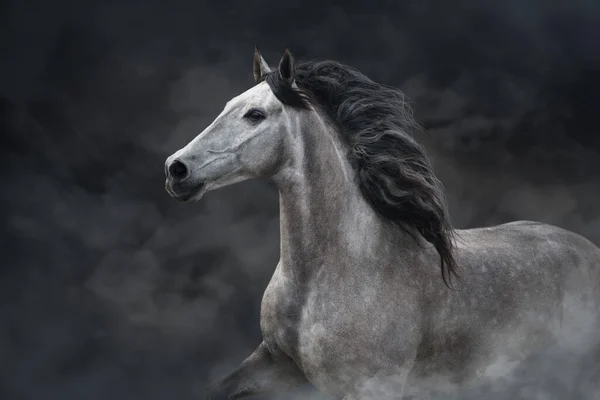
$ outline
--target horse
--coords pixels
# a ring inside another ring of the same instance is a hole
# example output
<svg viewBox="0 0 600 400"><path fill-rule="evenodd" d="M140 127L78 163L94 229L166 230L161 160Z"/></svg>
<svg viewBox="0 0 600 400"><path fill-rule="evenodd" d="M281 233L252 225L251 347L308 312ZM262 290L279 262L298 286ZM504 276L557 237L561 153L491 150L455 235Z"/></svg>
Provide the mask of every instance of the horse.
<svg viewBox="0 0 600 400"><path fill-rule="evenodd" d="M564 229L535 221L521 221L463 230L452 227L443 187L423 146L415 138L423 129L413 115L407 96L395 88L377 83L355 69L336 61L309 61L297 64L287 48L277 67L271 68L255 47L253 64L254 86L229 101L214 122L165 161L166 191L178 201L197 202L209 191L249 179L270 179L278 189L280 213L280 259L262 298L260 318L262 342L232 373L208 386L207 399L231 399L285 391L308 382L322 392L343 400L399 398L437 384L443 390L470 387L485 378L487 370L501 361L517 364L554 342L566 346L592 342L598 332L600 312L600 249L586 238Z"/></svg>

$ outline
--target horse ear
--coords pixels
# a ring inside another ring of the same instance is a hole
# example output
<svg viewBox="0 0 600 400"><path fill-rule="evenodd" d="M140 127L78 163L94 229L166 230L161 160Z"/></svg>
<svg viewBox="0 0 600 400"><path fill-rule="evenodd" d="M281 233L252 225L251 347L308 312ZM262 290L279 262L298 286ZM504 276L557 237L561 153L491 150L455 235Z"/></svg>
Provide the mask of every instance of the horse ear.
<svg viewBox="0 0 600 400"><path fill-rule="evenodd" d="M290 86L294 84L295 74L295 67L294 58L290 51L286 49L282 58L280 61L278 69L280 77L283 81L290 85Z"/></svg>
<svg viewBox="0 0 600 400"><path fill-rule="evenodd" d="M257 46L256 45L254 51L253 70L254 78L257 85L264 77L267 74L271 71L267 63L261 55Z"/></svg>

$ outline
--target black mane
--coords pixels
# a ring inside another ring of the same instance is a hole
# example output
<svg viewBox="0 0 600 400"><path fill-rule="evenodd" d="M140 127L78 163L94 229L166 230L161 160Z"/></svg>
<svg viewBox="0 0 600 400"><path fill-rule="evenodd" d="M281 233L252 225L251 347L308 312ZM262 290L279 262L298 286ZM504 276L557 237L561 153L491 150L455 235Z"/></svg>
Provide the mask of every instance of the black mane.
<svg viewBox="0 0 600 400"><path fill-rule="evenodd" d="M425 239L434 245L440 256L442 277L447 285L451 275L456 275L456 264L453 254L453 229L450 222L442 184L435 176L430 162L423 147L412 138L421 128L414 118L406 97L400 90L376 83L355 69L334 61L311 61L297 65L295 71L296 88L281 81L277 70L267 75L265 79L278 99L288 106L305 109L314 104L337 124L339 133L350 150L350 161L356 172L359 187L363 195L377 212L403 229L405 224L416 228Z"/></svg>

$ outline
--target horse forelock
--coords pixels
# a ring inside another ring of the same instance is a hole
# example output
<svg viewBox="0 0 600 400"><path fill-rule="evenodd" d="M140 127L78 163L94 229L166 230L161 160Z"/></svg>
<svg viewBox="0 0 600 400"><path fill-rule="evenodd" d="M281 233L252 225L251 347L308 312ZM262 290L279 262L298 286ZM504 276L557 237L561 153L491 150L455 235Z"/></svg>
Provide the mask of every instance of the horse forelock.
<svg viewBox="0 0 600 400"><path fill-rule="evenodd" d="M443 185L435 175L430 161L423 147L412 136L422 129L415 119L407 97L398 89L376 83L355 69L334 61L310 61L295 66L295 87L280 81L277 71L268 74L265 79L276 97L285 105L298 109L307 109L314 105L337 125L340 136L349 149L349 160L355 171L361 192L376 212L402 229L411 225L429 242L435 247L440 256L442 277L446 285L453 275L457 275L456 264L453 254L453 231L446 203Z"/></svg>

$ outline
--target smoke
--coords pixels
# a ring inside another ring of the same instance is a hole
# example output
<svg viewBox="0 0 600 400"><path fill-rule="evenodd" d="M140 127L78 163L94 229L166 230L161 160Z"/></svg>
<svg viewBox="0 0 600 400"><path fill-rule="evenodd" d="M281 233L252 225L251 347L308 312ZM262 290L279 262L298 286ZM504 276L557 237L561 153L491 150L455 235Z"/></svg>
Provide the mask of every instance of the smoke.
<svg viewBox="0 0 600 400"><path fill-rule="evenodd" d="M600 245L600 185L600 145L596 114L600 99L600 54L597 50L600 10L596 1L544 2L438 1L394 2L378 8L357 3L234 1L61 2L7 1L2 5L0 82L2 211L0 289L0 399L195 399L207 382L231 370L260 343L259 310L261 297L279 257L277 191L266 182L248 182L211 193L194 206L176 203L164 192L163 160L207 126L228 100L250 86L253 44L259 44L268 62L275 64L286 46L299 58L331 58L355 66L375 80L402 88L414 101L416 115L429 130L424 140L446 187L454 224L462 228L529 218L549 222L578 232ZM555 350L532 362L531 367L461 398L598 398L598 354L565 354ZM303 387L293 394L264 398L328 398Z"/></svg>

